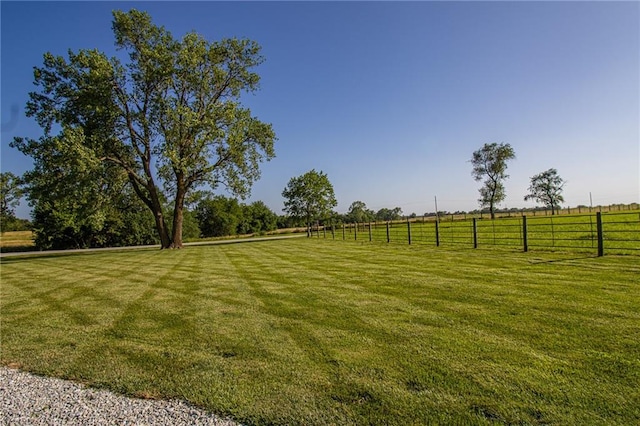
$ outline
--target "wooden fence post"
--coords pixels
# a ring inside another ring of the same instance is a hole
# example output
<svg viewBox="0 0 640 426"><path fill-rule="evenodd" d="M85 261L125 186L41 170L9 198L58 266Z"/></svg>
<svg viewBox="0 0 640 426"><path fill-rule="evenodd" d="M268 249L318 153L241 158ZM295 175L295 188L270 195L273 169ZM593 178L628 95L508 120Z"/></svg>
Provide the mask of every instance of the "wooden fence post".
<svg viewBox="0 0 640 426"><path fill-rule="evenodd" d="M411 229L410 220L411 219L407 218L407 222L408 238L408 244L411 245Z"/></svg>
<svg viewBox="0 0 640 426"><path fill-rule="evenodd" d="M368 225L369 227L369 242L372 242L372 226L370 221Z"/></svg>
<svg viewBox="0 0 640 426"><path fill-rule="evenodd" d="M526 215L522 217L523 221L523 230L522 228L523 236L523 244L524 252L528 252L528 245L527 226L527 219Z"/></svg>
<svg viewBox="0 0 640 426"><path fill-rule="evenodd" d="M601 212L597 212L596 214L597 230L598 252L598 256L601 257L604 255L604 245L603 247L604 240L603 235L602 216Z"/></svg>
<svg viewBox="0 0 640 426"><path fill-rule="evenodd" d="M354 228L354 240L358 241L357 240L358 228L358 224L356 221Z"/></svg>
<svg viewBox="0 0 640 426"><path fill-rule="evenodd" d="M477 219L475 218L473 218L473 223L472 221L473 229L473 241L474 249L478 247L477 232Z"/></svg>
<svg viewBox="0 0 640 426"><path fill-rule="evenodd" d="M436 218L435 225L435 226L436 246L438 247L440 246L439 229L439 223L438 218Z"/></svg>
<svg viewBox="0 0 640 426"><path fill-rule="evenodd" d="M389 223L387 220L386 225L386 229L387 243L390 243L390 234Z"/></svg>

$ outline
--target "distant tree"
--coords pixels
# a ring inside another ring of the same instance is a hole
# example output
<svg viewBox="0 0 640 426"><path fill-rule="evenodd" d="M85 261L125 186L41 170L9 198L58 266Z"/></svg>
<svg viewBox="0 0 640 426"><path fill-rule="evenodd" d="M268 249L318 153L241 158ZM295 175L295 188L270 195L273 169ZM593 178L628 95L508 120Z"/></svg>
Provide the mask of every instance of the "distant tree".
<svg viewBox="0 0 640 426"><path fill-rule="evenodd" d="M236 235L238 231L238 227L243 219L242 208L237 199L219 195L214 197L204 199L199 202L195 210L195 216L198 222L202 237L215 237Z"/></svg>
<svg viewBox="0 0 640 426"><path fill-rule="evenodd" d="M10 172L2 172L0 175L0 214L3 219L6 218L15 216L15 208L17 207L24 192L22 185L22 180L14 174Z"/></svg>
<svg viewBox="0 0 640 426"><path fill-rule="evenodd" d="M99 164L120 169L136 195L150 211L163 248L181 247L185 204L188 195L203 184L214 188L221 184L238 196L247 195L253 182L260 177L259 163L274 157L273 145L275 138L271 125L258 120L239 102L242 92L253 92L258 89L259 75L252 70L263 62L259 44L250 40L227 39L217 42L209 42L195 32L176 40L164 27L154 25L148 13L132 10L128 12L114 11L112 26L116 47L128 52L128 61L124 63L97 50L70 51L67 58L45 53L43 66L34 69L34 82L38 90L31 93L26 115L35 117L45 134L39 140L16 138L12 144L28 156L50 142L52 129L62 129L58 139L68 139L67 145L81 155L74 162L79 173L84 173L84 168L98 168ZM169 202L172 230L168 229L165 208ZM48 179L59 179L54 170ZM45 156L36 161L49 161ZM53 150L57 157L64 154Z"/></svg>
<svg viewBox="0 0 640 426"><path fill-rule="evenodd" d="M363 223L372 221L375 217L375 213L371 210L369 210L364 202L360 201L354 201L349 208L349 210L346 215L346 221L353 223Z"/></svg>
<svg viewBox="0 0 640 426"><path fill-rule="evenodd" d="M393 209L383 208L377 211L375 215L376 220L384 221L388 221L399 220L402 214L402 210L400 207L396 207Z"/></svg>
<svg viewBox="0 0 640 426"><path fill-rule="evenodd" d="M2 232L9 231L18 231L30 229L31 225L28 220L16 218L15 210L24 194L23 182L21 178L10 172L4 172L0 174L0 229Z"/></svg>
<svg viewBox="0 0 640 426"><path fill-rule="evenodd" d="M238 233L249 234L249 233L258 234L274 230L277 228L277 215L267 207L265 203L261 201L257 201L247 205L242 205L243 215L242 228Z"/></svg>
<svg viewBox="0 0 640 426"><path fill-rule="evenodd" d="M480 149L474 152L471 161L473 168L472 175L476 181L480 181L484 179L483 185L479 191L481 196L479 200L481 207L489 207L491 218L495 219L495 206L504 200L506 196L503 181L509 176L506 174L507 162L515 158L515 153L512 147L508 144L502 144L492 143L486 144Z"/></svg>
<svg viewBox="0 0 640 426"><path fill-rule="evenodd" d="M321 171L312 170L302 175L290 179L282 194L285 199L284 206L284 211L294 218L304 220L307 225L314 221L328 218L331 214L333 209L337 204L333 187L326 174Z"/></svg>
<svg viewBox="0 0 640 426"><path fill-rule="evenodd" d="M533 176L530 181L529 192L524 198L525 201L530 200L534 200L545 205L547 208L551 208L553 216L560 207L560 205L564 200L562 194L563 187L566 182L559 176L557 171L555 168L551 168L543 172Z"/></svg>

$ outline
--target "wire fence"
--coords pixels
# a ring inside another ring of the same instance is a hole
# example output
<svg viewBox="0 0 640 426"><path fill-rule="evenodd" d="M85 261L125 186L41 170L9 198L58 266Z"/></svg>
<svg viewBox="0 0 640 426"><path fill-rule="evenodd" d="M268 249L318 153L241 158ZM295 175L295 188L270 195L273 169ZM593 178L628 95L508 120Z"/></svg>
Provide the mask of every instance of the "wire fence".
<svg viewBox="0 0 640 426"><path fill-rule="evenodd" d="M308 233L310 237L360 241L475 248L491 246L519 249L524 251L537 250L561 250L591 252L600 256L606 254L631 254L640 255L640 210L636 211L620 211L598 212L590 214L543 216L530 216L526 215L500 218L495 219L474 217L465 219L453 216L449 219L430 217L407 218L399 221L379 222L317 226L309 228Z"/></svg>

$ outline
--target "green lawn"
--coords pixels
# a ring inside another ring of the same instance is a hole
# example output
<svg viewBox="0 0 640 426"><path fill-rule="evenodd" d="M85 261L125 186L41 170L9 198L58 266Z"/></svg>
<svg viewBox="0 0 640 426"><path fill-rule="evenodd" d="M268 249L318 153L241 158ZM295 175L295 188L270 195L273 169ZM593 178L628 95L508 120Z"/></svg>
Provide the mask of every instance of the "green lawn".
<svg viewBox="0 0 640 426"><path fill-rule="evenodd" d="M597 226L595 214L568 215L527 216L527 225L528 249L533 251L566 250L577 252L597 254ZM437 239L435 218L413 218L410 223L411 243L435 246L437 242L443 247L472 248L474 243L472 218L459 217L454 220L446 217L439 222ZM627 254L640 255L640 211L602 213L604 248L604 254ZM409 227L406 221L390 222L387 235L387 224L383 222L359 224L357 231L353 224L346 224L344 231L341 226L336 226L332 234L330 226L320 234L321 238L381 242L389 242L397 244L409 244ZM487 218L477 218L476 229L477 243L479 247L491 247L499 246L519 250L524 250L523 227L523 219L520 215L511 217L501 217L494 220Z"/></svg>
<svg viewBox="0 0 640 426"><path fill-rule="evenodd" d="M607 256L599 258L579 254L435 248L422 245L389 245L314 238L214 246L196 246L177 251L151 250L1 259L1 362L39 373L71 379L130 395L182 399L248 424L559 424L640 424L640 263L635 256Z"/></svg>

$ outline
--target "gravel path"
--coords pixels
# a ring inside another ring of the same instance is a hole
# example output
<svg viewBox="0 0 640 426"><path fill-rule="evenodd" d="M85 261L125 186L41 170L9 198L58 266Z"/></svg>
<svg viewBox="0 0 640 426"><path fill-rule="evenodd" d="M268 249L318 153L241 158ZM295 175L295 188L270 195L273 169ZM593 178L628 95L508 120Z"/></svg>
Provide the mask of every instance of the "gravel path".
<svg viewBox="0 0 640 426"><path fill-rule="evenodd" d="M0 367L0 418L2 425L160 425L199 425L236 426L235 422L217 417L202 410L193 407L181 401L144 400L124 397L106 391L94 390L75 383L58 379L37 376L9 368Z"/></svg>

